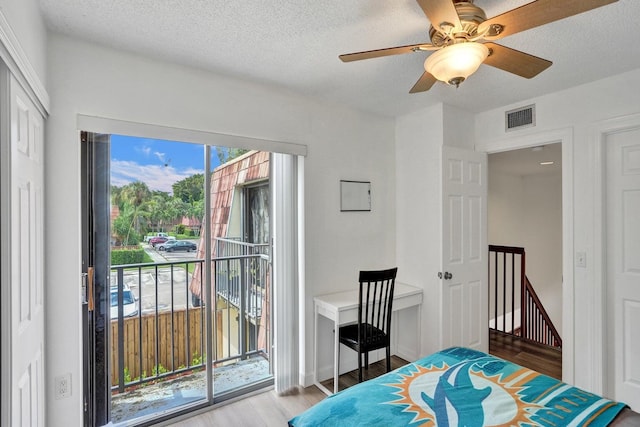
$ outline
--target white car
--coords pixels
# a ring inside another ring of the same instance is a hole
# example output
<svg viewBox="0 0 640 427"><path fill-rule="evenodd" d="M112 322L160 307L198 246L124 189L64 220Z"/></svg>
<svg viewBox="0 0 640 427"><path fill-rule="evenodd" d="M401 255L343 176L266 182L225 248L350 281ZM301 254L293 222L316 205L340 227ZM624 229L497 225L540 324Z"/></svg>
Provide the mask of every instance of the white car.
<svg viewBox="0 0 640 427"><path fill-rule="evenodd" d="M139 305L138 300L135 296L133 292L127 286L123 290L123 317L129 317L137 315L139 310ZM112 320L118 319L118 291L117 287L110 287L110 297L111 301L110 316Z"/></svg>

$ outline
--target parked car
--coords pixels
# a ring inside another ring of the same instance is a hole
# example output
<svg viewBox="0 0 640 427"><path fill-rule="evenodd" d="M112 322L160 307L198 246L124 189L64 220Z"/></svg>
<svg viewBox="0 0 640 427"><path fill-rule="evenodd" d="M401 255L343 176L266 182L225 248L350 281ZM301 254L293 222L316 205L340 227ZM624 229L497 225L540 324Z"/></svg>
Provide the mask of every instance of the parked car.
<svg viewBox="0 0 640 427"><path fill-rule="evenodd" d="M175 244L177 241L174 236L170 236L167 241L160 243L155 245L156 250L161 250L159 251L165 250L167 246Z"/></svg>
<svg viewBox="0 0 640 427"><path fill-rule="evenodd" d="M189 252L197 250L197 245L189 241L183 240L178 241L172 241L164 243L164 248L167 252L180 251L184 251Z"/></svg>
<svg viewBox="0 0 640 427"><path fill-rule="evenodd" d="M156 250L162 251L165 250L167 245L175 244L176 242L176 240L167 240L164 242L155 244L154 246Z"/></svg>
<svg viewBox="0 0 640 427"><path fill-rule="evenodd" d="M139 310L139 303L132 290L128 287L124 287L123 292L123 317L129 317L137 315ZM112 320L118 318L118 287L110 287L110 297L111 301L110 316Z"/></svg>
<svg viewBox="0 0 640 427"><path fill-rule="evenodd" d="M144 242L149 242L152 238L157 237L169 237L167 233L163 232L158 232L156 233L150 234L145 236L144 238Z"/></svg>
<svg viewBox="0 0 640 427"><path fill-rule="evenodd" d="M156 245L164 243L168 241L169 240L168 237L160 236L155 236L157 237L153 237L149 240L149 244L151 244L155 249Z"/></svg>

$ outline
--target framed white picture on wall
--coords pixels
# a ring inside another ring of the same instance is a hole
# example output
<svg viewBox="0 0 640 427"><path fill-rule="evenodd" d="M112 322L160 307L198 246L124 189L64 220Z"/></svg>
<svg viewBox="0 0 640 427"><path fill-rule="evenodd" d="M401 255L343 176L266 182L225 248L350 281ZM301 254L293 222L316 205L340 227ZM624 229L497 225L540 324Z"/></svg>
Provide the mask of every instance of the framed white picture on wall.
<svg viewBox="0 0 640 427"><path fill-rule="evenodd" d="M340 209L342 212L353 211L371 211L371 183L367 181L360 181L340 180Z"/></svg>

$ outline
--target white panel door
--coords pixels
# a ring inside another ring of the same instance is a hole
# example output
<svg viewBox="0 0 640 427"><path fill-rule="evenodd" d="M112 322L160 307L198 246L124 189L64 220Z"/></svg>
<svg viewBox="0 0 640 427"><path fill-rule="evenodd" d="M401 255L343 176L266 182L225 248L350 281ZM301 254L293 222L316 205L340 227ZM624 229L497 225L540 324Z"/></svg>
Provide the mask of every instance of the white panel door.
<svg viewBox="0 0 640 427"><path fill-rule="evenodd" d="M42 157L44 128L42 116L16 81L11 77L11 166L10 183L11 217L10 221L11 235L10 251L11 263L11 370L11 426L44 426L44 363L43 254L43 171Z"/></svg>
<svg viewBox="0 0 640 427"><path fill-rule="evenodd" d="M442 346L447 347L457 345L488 352L487 236L487 154L445 146L442 152L442 267L441 274L442 294Z"/></svg>
<svg viewBox="0 0 640 427"><path fill-rule="evenodd" d="M610 397L628 403L635 411L640 411L640 127L622 132L609 134L606 138L607 154L607 275L608 323L610 334L609 359L612 363L610 377L613 381L609 386Z"/></svg>

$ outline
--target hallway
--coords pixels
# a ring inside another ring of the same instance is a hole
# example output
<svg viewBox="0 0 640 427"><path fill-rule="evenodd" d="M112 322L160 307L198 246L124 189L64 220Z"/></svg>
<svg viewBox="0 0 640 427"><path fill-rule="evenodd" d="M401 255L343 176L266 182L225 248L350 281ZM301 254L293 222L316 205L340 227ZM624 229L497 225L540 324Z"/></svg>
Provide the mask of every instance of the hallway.
<svg viewBox="0 0 640 427"><path fill-rule="evenodd" d="M489 353L493 355L534 370L557 379L562 380L562 351L557 348L540 345L515 337L491 330L489 332Z"/></svg>

